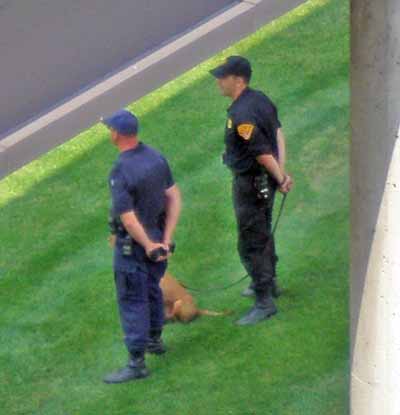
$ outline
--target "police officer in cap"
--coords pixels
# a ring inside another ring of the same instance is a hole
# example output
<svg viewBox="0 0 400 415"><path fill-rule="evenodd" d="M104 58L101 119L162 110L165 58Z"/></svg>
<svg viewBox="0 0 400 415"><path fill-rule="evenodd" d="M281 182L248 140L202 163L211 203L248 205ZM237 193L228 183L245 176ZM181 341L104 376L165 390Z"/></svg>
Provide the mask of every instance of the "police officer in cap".
<svg viewBox="0 0 400 415"><path fill-rule="evenodd" d="M272 214L276 189L283 193L289 193L293 183L291 177L285 173L285 141L276 107L268 97L260 91L252 89L249 85L252 73L251 65L248 60L240 56L231 56L226 59L224 63L211 71L223 96L227 96L233 101L227 112L227 120L225 130L225 150L222 160L233 173L233 201L238 229L238 249L241 261L252 280L252 284L244 295L255 294L255 304L247 314L236 322L240 325L253 324L270 317L278 311L273 300L273 295L277 296L279 290L276 284L276 265L277 259L272 231Z"/></svg>
<svg viewBox="0 0 400 415"><path fill-rule="evenodd" d="M159 284L160 280L167 268L167 260L171 253L173 245L173 234L178 221L181 204L180 193L175 183L167 160L157 151L138 140L138 120L133 114L124 109L101 121L110 129L111 142L118 147L120 153L110 173L109 180L112 202L110 224L112 232L117 236L114 251L114 276L121 323L125 337L125 343L129 353L129 360L127 366L103 378L106 383L117 383L147 377L149 373L145 364L145 352L159 354L166 352L161 336L164 322L162 293Z"/></svg>

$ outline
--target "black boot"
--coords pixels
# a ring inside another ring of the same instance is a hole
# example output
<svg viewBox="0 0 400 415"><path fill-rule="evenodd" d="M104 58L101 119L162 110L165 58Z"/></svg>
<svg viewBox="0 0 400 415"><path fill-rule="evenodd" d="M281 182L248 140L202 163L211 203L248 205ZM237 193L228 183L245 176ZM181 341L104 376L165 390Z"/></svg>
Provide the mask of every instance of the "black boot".
<svg viewBox="0 0 400 415"><path fill-rule="evenodd" d="M254 284L252 281L249 286L244 290L242 291L241 295L244 297L254 297L255 295Z"/></svg>
<svg viewBox="0 0 400 415"><path fill-rule="evenodd" d="M275 298L279 298L282 294L282 289L279 287L278 282L276 277L275 276L272 280L271 287L271 293L274 299Z"/></svg>
<svg viewBox="0 0 400 415"><path fill-rule="evenodd" d="M271 289L271 293L274 299L275 298L279 298L282 294L282 289L279 287L278 282L276 277L274 277L272 281ZM255 296L255 292L254 285L255 284L251 283L248 288L242 291L241 295L244 297L253 297Z"/></svg>
<svg viewBox="0 0 400 415"><path fill-rule="evenodd" d="M264 293L256 292L256 300L255 304L251 310L235 323L238 325L252 325L257 323L268 318L277 313L277 309L273 301L271 293L271 289Z"/></svg>
<svg viewBox="0 0 400 415"><path fill-rule="evenodd" d="M141 379L149 376L149 372L145 364L144 352L136 352L131 354L131 358L128 365L116 372L112 373L108 375L104 378L104 382L110 384L122 383L127 382L133 380Z"/></svg>
<svg viewBox="0 0 400 415"><path fill-rule="evenodd" d="M149 353L160 355L165 353L167 351L165 346L161 337L162 331L160 330L151 330L150 332L150 336L146 351Z"/></svg>

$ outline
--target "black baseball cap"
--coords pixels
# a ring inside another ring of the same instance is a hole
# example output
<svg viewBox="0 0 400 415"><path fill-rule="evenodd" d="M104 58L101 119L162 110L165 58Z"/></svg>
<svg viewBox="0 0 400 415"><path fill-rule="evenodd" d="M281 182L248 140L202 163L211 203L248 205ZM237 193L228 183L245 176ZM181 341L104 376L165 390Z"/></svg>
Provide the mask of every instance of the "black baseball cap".
<svg viewBox="0 0 400 415"><path fill-rule="evenodd" d="M230 56L225 60L223 64L211 70L210 72L214 77L219 78L223 78L230 75L238 76L243 77L248 80L250 80L252 73L251 65L249 61L245 58L241 56Z"/></svg>

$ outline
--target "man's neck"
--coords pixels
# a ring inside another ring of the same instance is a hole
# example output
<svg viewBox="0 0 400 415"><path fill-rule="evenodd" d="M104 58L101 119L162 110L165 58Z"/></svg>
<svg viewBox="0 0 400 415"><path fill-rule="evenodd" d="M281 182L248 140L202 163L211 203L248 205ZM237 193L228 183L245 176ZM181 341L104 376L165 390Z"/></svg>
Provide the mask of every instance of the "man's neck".
<svg viewBox="0 0 400 415"><path fill-rule="evenodd" d="M118 144L118 148L120 153L130 150L135 149L139 144L139 143L138 139L134 139L132 140L126 141L119 143Z"/></svg>
<svg viewBox="0 0 400 415"><path fill-rule="evenodd" d="M231 97L233 102L237 100L248 87L248 85L244 85L236 90Z"/></svg>

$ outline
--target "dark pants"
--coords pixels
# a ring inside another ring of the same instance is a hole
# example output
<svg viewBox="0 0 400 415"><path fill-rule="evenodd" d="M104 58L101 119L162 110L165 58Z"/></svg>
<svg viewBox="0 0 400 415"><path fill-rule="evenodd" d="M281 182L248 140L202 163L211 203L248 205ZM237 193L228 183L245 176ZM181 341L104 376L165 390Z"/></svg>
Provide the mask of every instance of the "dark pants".
<svg viewBox="0 0 400 415"><path fill-rule="evenodd" d="M157 330L162 330L164 319L163 296L159 284L162 274L146 272L138 268L134 272L118 271L114 272L117 296L121 323L125 336L124 340L127 348L130 353L139 352L143 352L148 342L150 331Z"/></svg>
<svg viewBox="0 0 400 415"><path fill-rule="evenodd" d="M238 233L238 250L242 264L252 279L254 288L256 293L263 294L267 293L274 277L277 259L274 239L272 235L272 216L276 187L271 180L270 185L268 200L259 199L254 184L254 175L249 174L247 175L233 175L233 203L237 221Z"/></svg>

